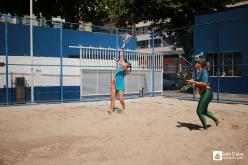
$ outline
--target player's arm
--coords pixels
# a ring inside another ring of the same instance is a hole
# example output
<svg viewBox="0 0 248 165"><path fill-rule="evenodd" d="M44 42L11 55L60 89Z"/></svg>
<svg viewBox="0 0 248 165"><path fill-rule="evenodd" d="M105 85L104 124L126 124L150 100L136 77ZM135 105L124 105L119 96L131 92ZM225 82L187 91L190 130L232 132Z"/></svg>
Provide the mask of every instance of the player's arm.
<svg viewBox="0 0 248 165"><path fill-rule="evenodd" d="M196 86L203 87L207 87L208 85L208 83L204 82L197 82L196 80L195 85Z"/></svg>
<svg viewBox="0 0 248 165"><path fill-rule="evenodd" d="M120 56L119 63L123 63L124 62L123 58L124 60L124 49L122 47L120 50Z"/></svg>
<svg viewBox="0 0 248 165"><path fill-rule="evenodd" d="M118 60L114 57L113 59L121 65L123 65L124 61L123 59L124 59L123 55L124 57L124 52L123 48L121 48L120 53L119 60Z"/></svg>
<svg viewBox="0 0 248 165"><path fill-rule="evenodd" d="M199 82L192 79L188 80L186 80L188 84L191 84L193 86L203 87L207 87L208 85L208 83L206 82Z"/></svg>
<svg viewBox="0 0 248 165"><path fill-rule="evenodd" d="M127 65L124 61L124 50L125 49L121 48L120 53L119 65L123 67L124 67L125 71L127 69L128 71Z"/></svg>
<svg viewBox="0 0 248 165"><path fill-rule="evenodd" d="M118 61L115 57L114 60L117 61L119 65L123 67L125 71L128 71L128 67L126 66L128 66L124 61L124 50L125 49L121 48L120 53L120 58Z"/></svg>
<svg viewBox="0 0 248 165"><path fill-rule="evenodd" d="M202 77L200 80L196 80L190 79L192 80L187 80L187 82L193 86L204 87L208 87L208 78L209 76L207 71L202 71L201 75L202 73Z"/></svg>

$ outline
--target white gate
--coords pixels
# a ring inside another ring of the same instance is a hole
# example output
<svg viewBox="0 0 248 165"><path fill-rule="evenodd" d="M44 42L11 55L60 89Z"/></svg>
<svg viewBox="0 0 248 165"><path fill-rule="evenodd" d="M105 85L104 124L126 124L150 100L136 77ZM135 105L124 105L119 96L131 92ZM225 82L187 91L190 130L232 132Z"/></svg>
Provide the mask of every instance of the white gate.
<svg viewBox="0 0 248 165"><path fill-rule="evenodd" d="M104 96L110 95L111 87L111 80L113 76L116 72L117 65L113 58L118 59L119 50L108 48L85 47L83 46L70 46L70 48L76 48L80 50L80 63L79 67L80 71L80 97L97 96ZM145 94L158 93L162 93L163 89L162 81L163 75L163 54L159 53L151 54L153 53L148 53L140 52L132 50L124 50L124 58L128 60L132 65L132 72L126 76L125 80L126 94L139 94L141 91Z"/></svg>

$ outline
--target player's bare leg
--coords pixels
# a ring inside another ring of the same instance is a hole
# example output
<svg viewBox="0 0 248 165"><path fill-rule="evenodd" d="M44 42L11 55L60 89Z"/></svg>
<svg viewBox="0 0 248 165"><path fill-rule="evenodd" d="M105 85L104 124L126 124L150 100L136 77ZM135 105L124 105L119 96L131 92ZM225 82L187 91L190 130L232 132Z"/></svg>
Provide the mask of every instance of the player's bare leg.
<svg viewBox="0 0 248 165"><path fill-rule="evenodd" d="M119 91L119 100L123 108L123 112L127 111L126 110L126 108L124 100L124 91Z"/></svg>
<svg viewBox="0 0 248 165"><path fill-rule="evenodd" d="M109 108L108 113L112 113L114 111L115 103L116 94L116 90L117 89L113 88L111 90L111 101L110 110Z"/></svg>

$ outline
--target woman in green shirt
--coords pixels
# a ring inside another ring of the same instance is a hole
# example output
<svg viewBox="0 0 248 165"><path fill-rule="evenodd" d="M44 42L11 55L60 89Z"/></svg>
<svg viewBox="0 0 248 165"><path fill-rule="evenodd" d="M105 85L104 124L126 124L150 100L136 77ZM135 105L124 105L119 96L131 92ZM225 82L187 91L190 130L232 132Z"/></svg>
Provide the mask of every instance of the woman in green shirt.
<svg viewBox="0 0 248 165"><path fill-rule="evenodd" d="M216 124L216 126L218 126L220 122L219 121L212 113L208 111L208 106L211 101L213 97L213 92L210 86L209 85L209 76L208 72L206 68L206 64L207 64L205 59L201 58L201 59L196 60L196 64L195 66L198 72L196 80L190 79L192 80L187 80L188 83L192 85L192 87L197 87L200 95L200 97L197 108L197 114L202 123L204 129L206 129L208 128L206 122L205 116L206 116L212 119Z"/></svg>

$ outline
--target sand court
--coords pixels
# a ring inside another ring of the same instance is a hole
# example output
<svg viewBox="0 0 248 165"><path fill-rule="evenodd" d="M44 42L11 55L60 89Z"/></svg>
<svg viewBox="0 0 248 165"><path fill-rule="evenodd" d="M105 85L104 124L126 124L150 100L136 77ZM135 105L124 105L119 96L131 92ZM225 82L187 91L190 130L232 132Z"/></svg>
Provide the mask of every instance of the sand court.
<svg viewBox="0 0 248 165"><path fill-rule="evenodd" d="M45 165L75 165L79 164L88 165L125 165L129 164L134 165L147 165L154 164L158 165L171 164L188 165L207 164L216 164L213 160L213 151L217 151L243 153L243 160L223 160L217 164L248 164L248 105L234 104L211 103L209 107L209 111L213 112L221 121L220 127L216 127L214 122L207 118L207 123L211 127L206 131L202 131L201 124L197 116L196 111L197 102L159 97L146 97L144 98L132 99L126 100L127 108L127 112L123 113L117 111L110 115L106 112L109 107L109 101L94 102L84 103L43 104L37 105L20 106L0 107L0 165ZM117 107L121 107L117 100Z"/></svg>

